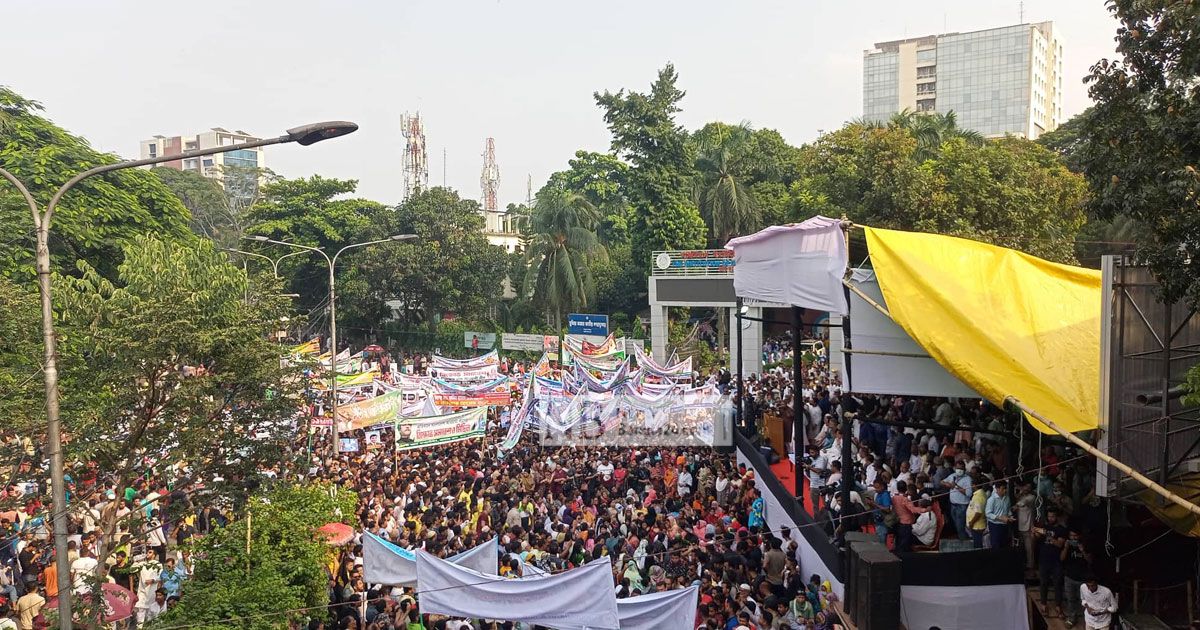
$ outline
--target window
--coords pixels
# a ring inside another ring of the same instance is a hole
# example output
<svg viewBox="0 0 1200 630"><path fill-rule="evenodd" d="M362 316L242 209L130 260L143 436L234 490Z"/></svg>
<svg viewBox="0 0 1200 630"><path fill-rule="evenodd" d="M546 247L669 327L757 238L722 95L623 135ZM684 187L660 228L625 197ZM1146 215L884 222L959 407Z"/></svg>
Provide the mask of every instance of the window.
<svg viewBox="0 0 1200 630"><path fill-rule="evenodd" d="M213 159L209 158L205 158L203 161L203 166L207 168L213 166Z"/></svg>
<svg viewBox="0 0 1200 630"><path fill-rule="evenodd" d="M916 101L917 111L922 112L933 111L935 108L935 99L924 99Z"/></svg>
<svg viewBox="0 0 1200 630"><path fill-rule="evenodd" d="M936 76L936 66L926 66L917 68L917 78L930 78Z"/></svg>
<svg viewBox="0 0 1200 630"><path fill-rule="evenodd" d="M151 159L157 157L157 144L151 144L148 148L148 154Z"/></svg>
<svg viewBox="0 0 1200 630"><path fill-rule="evenodd" d="M917 84L917 94L930 94L936 91L936 82Z"/></svg>
<svg viewBox="0 0 1200 630"><path fill-rule="evenodd" d="M916 61L919 63L936 61L937 52L936 49L930 48L932 49L918 50L916 54Z"/></svg>

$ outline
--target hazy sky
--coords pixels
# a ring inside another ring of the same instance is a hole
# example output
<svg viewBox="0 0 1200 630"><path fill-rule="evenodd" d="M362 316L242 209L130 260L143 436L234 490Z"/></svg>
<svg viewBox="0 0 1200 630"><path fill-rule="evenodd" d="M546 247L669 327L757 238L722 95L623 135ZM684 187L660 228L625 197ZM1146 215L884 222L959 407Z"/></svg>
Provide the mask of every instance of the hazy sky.
<svg viewBox="0 0 1200 630"><path fill-rule="evenodd" d="M595 90L646 89L661 66L674 62L686 93L679 120L690 129L716 119L778 129L789 142L800 144L861 114L862 51L878 41L950 31L967 31L1018 23L1018 0L875 0L709 1L617 0L365 1L259 0L235 2L6 0L0 42L0 83L44 104L51 119L104 150L135 158L139 140L153 136L191 134L216 126L267 136L305 122L342 118L362 125L355 135L307 148L293 145L267 148L267 165L289 178L315 173L359 180L361 195L388 203L399 201L402 189L400 116L418 109L425 120L432 186L443 182L443 149L447 152L446 183L467 197L478 198L484 138L494 136L501 175L501 205L524 200L528 174L536 189L578 149L607 151L610 139L592 95ZM1099 0L1030 0L1023 3L1026 22L1054 20L1064 42L1065 114L1069 117L1089 104L1082 78L1095 60L1112 55L1115 24Z"/></svg>

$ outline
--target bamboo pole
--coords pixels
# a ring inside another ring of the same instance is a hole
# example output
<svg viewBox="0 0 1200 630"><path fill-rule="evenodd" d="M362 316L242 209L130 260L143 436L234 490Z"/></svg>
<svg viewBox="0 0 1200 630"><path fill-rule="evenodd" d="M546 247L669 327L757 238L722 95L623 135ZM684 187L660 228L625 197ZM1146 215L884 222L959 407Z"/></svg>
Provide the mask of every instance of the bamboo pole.
<svg viewBox="0 0 1200 630"><path fill-rule="evenodd" d="M1069 440L1095 457L1116 468L1167 500L1187 510L1193 514L1200 516L1200 506L1188 501L1148 478L1122 462L1099 450L1081 438L1063 429L1056 424L1014 397L1008 396L1005 402L1010 402L1045 425Z"/></svg>
<svg viewBox="0 0 1200 630"><path fill-rule="evenodd" d="M860 289L844 278L841 283L848 288L852 292L865 301L886 317L894 321L889 311Z"/></svg>
<svg viewBox="0 0 1200 630"><path fill-rule="evenodd" d="M246 547L246 568L247 576L249 576L251 571L251 560L250 556L251 548L251 538L252 516L251 510L247 506Z"/></svg>

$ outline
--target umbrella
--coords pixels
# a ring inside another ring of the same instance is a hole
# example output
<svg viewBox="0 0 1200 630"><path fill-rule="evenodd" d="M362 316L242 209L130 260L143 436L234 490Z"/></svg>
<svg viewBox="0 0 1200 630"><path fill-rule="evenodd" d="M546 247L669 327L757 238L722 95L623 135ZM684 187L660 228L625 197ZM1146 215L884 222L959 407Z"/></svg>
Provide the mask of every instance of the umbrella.
<svg viewBox="0 0 1200 630"><path fill-rule="evenodd" d="M324 537L327 543L333 546L339 546L344 545L351 541L354 537L355 533L354 529L348 525L338 522L332 522L324 525L317 530L318 535Z"/></svg>
<svg viewBox="0 0 1200 630"><path fill-rule="evenodd" d="M112 583L105 583L101 584L105 606L105 614L104 621L113 622L128 618L132 616L137 597L132 591ZM58 597L53 597L47 603L47 607L51 609L56 608Z"/></svg>
<svg viewBox="0 0 1200 630"><path fill-rule="evenodd" d="M373 344L365 347L363 351L370 353L384 353L385 349L378 345Z"/></svg>

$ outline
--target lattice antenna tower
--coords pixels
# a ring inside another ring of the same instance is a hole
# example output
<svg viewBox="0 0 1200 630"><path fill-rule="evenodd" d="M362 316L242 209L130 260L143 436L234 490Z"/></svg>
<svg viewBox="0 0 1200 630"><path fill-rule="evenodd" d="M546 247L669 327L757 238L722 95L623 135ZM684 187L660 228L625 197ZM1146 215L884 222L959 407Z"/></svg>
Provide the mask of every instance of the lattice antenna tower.
<svg viewBox="0 0 1200 630"><path fill-rule="evenodd" d="M494 213L499 211L498 196L500 177L498 165L495 158L494 139L490 137L485 141L484 162L480 182L482 191L481 200L484 211Z"/></svg>
<svg viewBox="0 0 1200 630"><path fill-rule="evenodd" d="M428 159L424 127L420 117L419 112L411 116L406 112L402 118L402 132L407 141L403 156L404 198L406 199L420 190L428 189Z"/></svg>

